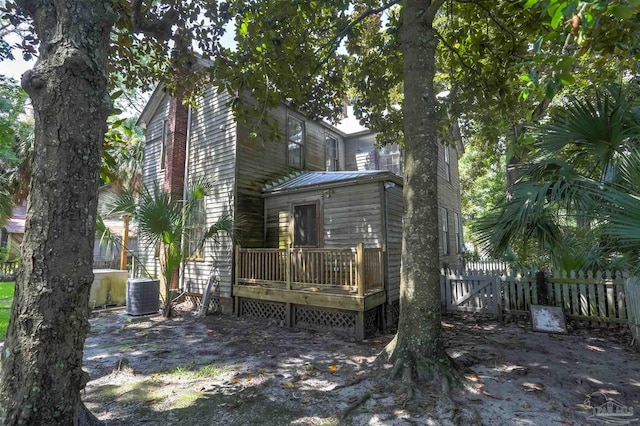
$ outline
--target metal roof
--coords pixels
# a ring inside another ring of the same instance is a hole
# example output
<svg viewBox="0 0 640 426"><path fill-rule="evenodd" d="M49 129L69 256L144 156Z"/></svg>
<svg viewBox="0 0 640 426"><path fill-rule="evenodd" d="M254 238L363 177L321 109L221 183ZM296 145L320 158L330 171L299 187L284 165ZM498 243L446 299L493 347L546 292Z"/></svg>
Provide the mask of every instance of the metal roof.
<svg viewBox="0 0 640 426"><path fill-rule="evenodd" d="M374 171L349 171L327 172L312 171L310 172L297 172L264 186L262 190L267 194L305 188L318 187L350 183L358 183L374 181L387 180L402 184L402 178L388 171L372 170Z"/></svg>

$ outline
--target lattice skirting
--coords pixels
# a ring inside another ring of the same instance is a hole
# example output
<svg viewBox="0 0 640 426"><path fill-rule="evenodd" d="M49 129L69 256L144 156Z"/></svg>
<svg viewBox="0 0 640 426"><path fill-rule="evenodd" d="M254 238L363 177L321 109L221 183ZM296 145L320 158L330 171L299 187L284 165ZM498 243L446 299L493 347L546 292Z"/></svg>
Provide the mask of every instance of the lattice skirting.
<svg viewBox="0 0 640 426"><path fill-rule="evenodd" d="M369 336L377 332L382 321L382 305L365 312L363 316L363 322L359 326L358 313L354 311L350 311L292 304L288 305L282 302L278 302L245 298L238 298L237 315L276 320L278 324L314 330L337 332L355 337L362 336L357 330L364 331L364 336Z"/></svg>
<svg viewBox="0 0 640 426"><path fill-rule="evenodd" d="M293 326L318 330L331 330L345 332L350 335L356 335L356 313L351 311L330 310L294 305Z"/></svg>
<svg viewBox="0 0 640 426"><path fill-rule="evenodd" d="M239 315L245 315L259 318L274 319L284 324L286 320L286 311L284 303L262 301L240 298Z"/></svg>
<svg viewBox="0 0 640 426"><path fill-rule="evenodd" d="M399 318L400 311L399 300L386 305L386 326L388 327L393 326L397 326Z"/></svg>
<svg viewBox="0 0 640 426"><path fill-rule="evenodd" d="M379 329L379 325L381 322L380 314L381 316L381 309L376 308L368 310L364 314L364 325L365 335L368 336L375 334Z"/></svg>
<svg viewBox="0 0 640 426"><path fill-rule="evenodd" d="M179 303L184 302L188 303L192 306L194 310L199 310L202 304L202 294L194 293L183 293L178 301ZM213 313L220 312L220 301L219 297L212 296L209 301L209 305L208 307L207 314Z"/></svg>

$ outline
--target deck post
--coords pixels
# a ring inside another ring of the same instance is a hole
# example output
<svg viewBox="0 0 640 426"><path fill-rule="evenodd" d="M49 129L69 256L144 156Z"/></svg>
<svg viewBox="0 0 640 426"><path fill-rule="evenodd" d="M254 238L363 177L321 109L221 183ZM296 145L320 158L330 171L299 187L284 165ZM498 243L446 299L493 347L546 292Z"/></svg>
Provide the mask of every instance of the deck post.
<svg viewBox="0 0 640 426"><path fill-rule="evenodd" d="M384 257L385 247L382 243L378 243L377 246L379 250L378 254L379 268L379 278L380 284L382 288L385 288L385 278Z"/></svg>
<svg viewBox="0 0 640 426"><path fill-rule="evenodd" d="M292 253L290 245L287 245L285 263L285 270L286 288L287 290L291 290L291 259Z"/></svg>
<svg viewBox="0 0 640 426"><path fill-rule="evenodd" d="M241 245L236 243L235 248L234 271L235 276L234 283L234 287L238 287L239 283L240 269L240 253ZM234 305L235 311L236 316L240 317L240 304L239 297L236 296ZM233 291L232 294L233 296Z"/></svg>
<svg viewBox="0 0 640 426"><path fill-rule="evenodd" d="M357 243L356 256L357 280L358 292L358 296L362 297L364 296L365 278L365 273L364 250L364 242Z"/></svg>

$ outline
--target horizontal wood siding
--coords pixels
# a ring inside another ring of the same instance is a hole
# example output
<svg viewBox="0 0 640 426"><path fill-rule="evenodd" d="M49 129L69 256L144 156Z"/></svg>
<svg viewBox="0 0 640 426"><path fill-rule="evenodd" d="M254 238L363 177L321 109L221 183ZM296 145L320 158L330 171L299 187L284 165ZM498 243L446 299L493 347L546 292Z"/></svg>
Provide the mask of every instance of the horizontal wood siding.
<svg viewBox="0 0 640 426"><path fill-rule="evenodd" d="M254 138L250 136L254 129L250 126L245 124L238 124L237 175L237 203L238 213L246 220L246 225L242 231L242 246L247 247L264 247L265 243L264 214L264 200L262 196L262 187L267 184L290 174L301 170L287 165L286 125L288 115L292 115L305 122L305 131L306 137L304 149L305 163L304 170L325 170L325 143L326 127L318 122L305 120L304 117L281 106L270 112L270 118L278 121L282 139L278 140L264 140L260 137Z"/></svg>
<svg viewBox="0 0 640 426"><path fill-rule="evenodd" d="M224 213L233 214L235 171L235 121L230 109L224 105L228 100L228 94L217 96L212 89L208 89L192 109L188 159L189 163L188 182L193 182L196 178L205 177L214 184L211 194L205 198L206 226L210 226ZM186 266L184 284L189 291L202 293L211 274L220 278L220 297L231 297L231 270L233 249L229 238L223 238L219 246L208 245L204 250L202 260L190 261ZM164 173L160 168L160 162L162 135L162 121L167 119L169 97L167 96L150 121L146 132L145 157L143 164L143 181L146 186L163 185ZM141 260L152 276L160 276L159 267L153 247L145 246L141 240L139 252Z"/></svg>
<svg viewBox="0 0 640 426"><path fill-rule="evenodd" d="M460 185L458 167L458 155L455 146L449 146L450 158L451 178L449 182L445 178L444 146L439 144L438 163L438 203L440 207L444 207L448 209L449 229L449 255L444 255L442 249L442 244L440 251L440 264L446 267L455 269L462 267L462 254L456 251L454 212L461 216ZM443 215L439 215L440 230L443 226L440 222Z"/></svg>
<svg viewBox="0 0 640 426"><path fill-rule="evenodd" d="M223 214L234 215L235 153L236 124L231 109L225 105L229 100L229 96L225 93L218 95L210 87L197 102L197 106L192 108L191 125L191 136L188 156L188 180L189 184L202 177L215 184L210 194L205 198L206 224L207 228L216 222ZM188 262L185 272L185 286L190 291L200 293L204 290L210 276L217 276L220 282L219 293L220 297L231 297L233 248L231 238L225 235L217 244L209 243L204 249L201 260Z"/></svg>
<svg viewBox="0 0 640 426"><path fill-rule="evenodd" d="M399 300L402 239L403 198L403 188L397 185L385 190L386 228L386 236L387 278L387 299L389 303Z"/></svg>
<svg viewBox="0 0 640 426"><path fill-rule="evenodd" d="M319 201L322 209L322 230L323 246L327 248L340 248L355 247L358 242L364 242L367 247L374 247L379 243L384 243L382 231L382 215L379 182L356 185L351 185L331 189L327 192L319 190L268 197L266 201L267 219L267 246L272 247L286 247L289 240L289 231L290 209L292 203L297 204Z"/></svg>
<svg viewBox="0 0 640 426"><path fill-rule="evenodd" d="M164 95L161 103L147 126L145 133L145 137L144 156L142 168L142 184L151 189L154 185L162 186L164 179L164 170L160 170L160 158L162 146L163 122L168 117L169 95ZM144 239L139 239L138 256L141 263L149 274L155 278L160 278L159 264L155 254L155 248L145 243Z"/></svg>

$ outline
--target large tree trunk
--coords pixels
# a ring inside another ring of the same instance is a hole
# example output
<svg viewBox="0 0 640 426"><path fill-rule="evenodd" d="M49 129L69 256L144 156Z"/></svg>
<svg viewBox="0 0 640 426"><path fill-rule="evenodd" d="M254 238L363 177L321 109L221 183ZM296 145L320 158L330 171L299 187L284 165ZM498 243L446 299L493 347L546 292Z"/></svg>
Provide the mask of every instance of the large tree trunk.
<svg viewBox="0 0 640 426"><path fill-rule="evenodd" d="M93 278L92 263L100 151L111 106L107 84L107 64L110 30L115 18L110 1L20 0L19 5L33 20L40 43L39 59L34 69L23 76L23 86L32 99L35 117L35 142L25 235L22 250L22 265L16 281L16 291L2 359L2 370L0 378L0 424L66 425L91 423L96 421L84 407L79 392L86 384L88 376L82 369L83 346L88 329L88 295Z"/></svg>
<svg viewBox="0 0 640 426"><path fill-rule="evenodd" d="M395 372L401 374L404 381L438 381L452 375L452 364L445 352L441 333L438 206L437 181L438 155L438 144L436 134L436 102L433 84L435 73L435 54L437 42L432 25L434 15L440 3L431 3L418 0L406 0L403 4L403 20L401 35L404 66L405 171L403 235L399 325L397 335L388 348L395 365Z"/></svg>

